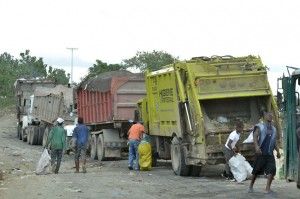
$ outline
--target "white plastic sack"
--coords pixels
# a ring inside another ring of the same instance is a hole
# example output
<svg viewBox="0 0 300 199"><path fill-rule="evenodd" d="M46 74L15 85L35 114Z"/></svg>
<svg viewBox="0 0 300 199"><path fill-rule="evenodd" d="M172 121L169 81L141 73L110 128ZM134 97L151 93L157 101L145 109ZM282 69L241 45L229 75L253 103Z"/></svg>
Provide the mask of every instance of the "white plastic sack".
<svg viewBox="0 0 300 199"><path fill-rule="evenodd" d="M247 139L244 140L243 143L253 143L253 131L252 131L247 138Z"/></svg>
<svg viewBox="0 0 300 199"><path fill-rule="evenodd" d="M245 162L244 162L247 173L247 178L250 178L252 174L253 169L249 162L245 160Z"/></svg>
<svg viewBox="0 0 300 199"><path fill-rule="evenodd" d="M240 154L236 154L238 155L232 157L229 161L229 166L234 177L238 183L239 183L245 180L250 176L252 172L252 168L250 164L246 161L245 157Z"/></svg>
<svg viewBox="0 0 300 199"><path fill-rule="evenodd" d="M38 175L45 175L49 173L49 169L51 157L50 156L47 149L44 149L44 150L41 156L37 165L35 173Z"/></svg>

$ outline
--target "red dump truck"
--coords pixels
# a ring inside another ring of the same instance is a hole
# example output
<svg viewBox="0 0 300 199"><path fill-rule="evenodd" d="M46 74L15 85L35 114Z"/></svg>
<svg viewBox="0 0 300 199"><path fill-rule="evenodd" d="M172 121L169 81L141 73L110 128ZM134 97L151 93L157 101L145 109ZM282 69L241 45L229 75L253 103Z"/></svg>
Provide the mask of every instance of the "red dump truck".
<svg viewBox="0 0 300 199"><path fill-rule="evenodd" d="M78 117L82 117L85 123L91 131L91 158L95 159L102 160L108 157L121 157L121 149L126 148L127 134L130 125L129 120L134 120L136 117L137 104L138 100L144 97L146 93L145 90L145 86L144 75L139 73L132 73L128 71L113 71L100 74L92 78L84 80L77 88L77 107Z"/></svg>

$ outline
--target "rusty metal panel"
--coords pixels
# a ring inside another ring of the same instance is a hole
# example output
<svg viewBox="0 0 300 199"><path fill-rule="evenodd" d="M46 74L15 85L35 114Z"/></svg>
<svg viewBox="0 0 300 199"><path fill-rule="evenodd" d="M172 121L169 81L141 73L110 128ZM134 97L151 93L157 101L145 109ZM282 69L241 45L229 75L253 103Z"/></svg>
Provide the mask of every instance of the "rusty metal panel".
<svg viewBox="0 0 300 199"><path fill-rule="evenodd" d="M49 123L53 123L58 117L62 117L64 118L66 111L63 105L63 97L60 95L49 95L47 96L35 96L34 98L32 114L37 118L40 120L45 121Z"/></svg>
<svg viewBox="0 0 300 199"><path fill-rule="evenodd" d="M77 104L78 116L83 118L85 123L90 124L104 123L117 121L122 120L134 119L134 112L137 107L137 101L145 96L145 84L143 75L139 74L134 74L129 72L121 73L110 73L109 72L110 76L101 75L94 80L89 81L85 84L81 84L78 88L77 93ZM102 86L96 84L98 83L103 83Z"/></svg>
<svg viewBox="0 0 300 199"><path fill-rule="evenodd" d="M18 111L17 115L19 121L22 116L23 115L27 115L30 104L30 96L33 95L34 92L37 87L41 86L45 88L51 88L55 87L55 82L47 80L39 80L21 79L17 79L14 85L15 86L16 106L16 107Z"/></svg>
<svg viewBox="0 0 300 199"><path fill-rule="evenodd" d="M71 110L72 112L73 106L73 88L71 88L61 85L59 85L53 88L40 87L36 87L34 94L32 111L32 115L38 119L49 123L53 123L58 117L62 117L65 121L69 121L70 122L74 121L74 117L70 115Z"/></svg>
<svg viewBox="0 0 300 199"><path fill-rule="evenodd" d="M110 92L89 91L87 90L80 90L76 93L78 94L77 108L79 117L83 117L86 124L87 123L99 123L108 121L112 120L111 115L112 115L112 111L111 106L108 101L111 101L110 96Z"/></svg>
<svg viewBox="0 0 300 199"><path fill-rule="evenodd" d="M123 120L134 119L134 112L137 108L137 102L145 96L145 84L144 80L140 79L130 79L120 87L119 88L116 92L114 96L115 96L114 111L114 119L117 120Z"/></svg>

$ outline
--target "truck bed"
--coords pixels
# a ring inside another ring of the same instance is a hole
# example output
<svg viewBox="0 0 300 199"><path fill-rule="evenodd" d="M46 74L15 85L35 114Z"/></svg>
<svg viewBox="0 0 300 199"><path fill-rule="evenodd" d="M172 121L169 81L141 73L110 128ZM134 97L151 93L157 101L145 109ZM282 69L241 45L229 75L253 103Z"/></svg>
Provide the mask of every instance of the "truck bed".
<svg viewBox="0 0 300 199"><path fill-rule="evenodd" d="M86 124L98 124L111 123L117 121L126 121L134 119L134 113L137 108L137 104L138 100L145 96L145 86L144 77L140 74L134 74L127 71L115 71L113 72L105 73L98 76L91 80L84 82L78 87L77 94L77 108L79 117L83 117Z"/></svg>

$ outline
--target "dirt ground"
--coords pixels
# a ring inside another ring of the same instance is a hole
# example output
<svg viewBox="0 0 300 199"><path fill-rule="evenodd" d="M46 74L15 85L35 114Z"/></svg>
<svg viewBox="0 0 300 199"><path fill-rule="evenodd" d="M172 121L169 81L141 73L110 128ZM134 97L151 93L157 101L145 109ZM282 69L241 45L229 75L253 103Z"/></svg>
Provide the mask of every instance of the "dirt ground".
<svg viewBox="0 0 300 199"><path fill-rule="evenodd" d="M0 113L0 168L3 172L3 180L0 180L0 199L9 199L20 198L24 199L41 198L104 198L207 198L300 198L300 191L296 187L295 183L288 183L284 180L275 180L272 187L275 192L272 196L265 195L263 191L267 179L259 178L255 186L255 192L251 194L246 193L249 185L249 180L241 184L228 181L220 177L223 165L205 167L202 171L202 177L182 177L174 175L169 162L160 162L159 166L148 172L134 172L127 170L127 160L107 161L102 162L89 160L86 174L80 173L75 175L73 165L73 155L64 155L62 165L59 175L52 174L46 175L36 175L34 172L37 162L43 150L41 146L32 146L17 139L16 136L16 121L14 113Z"/></svg>

